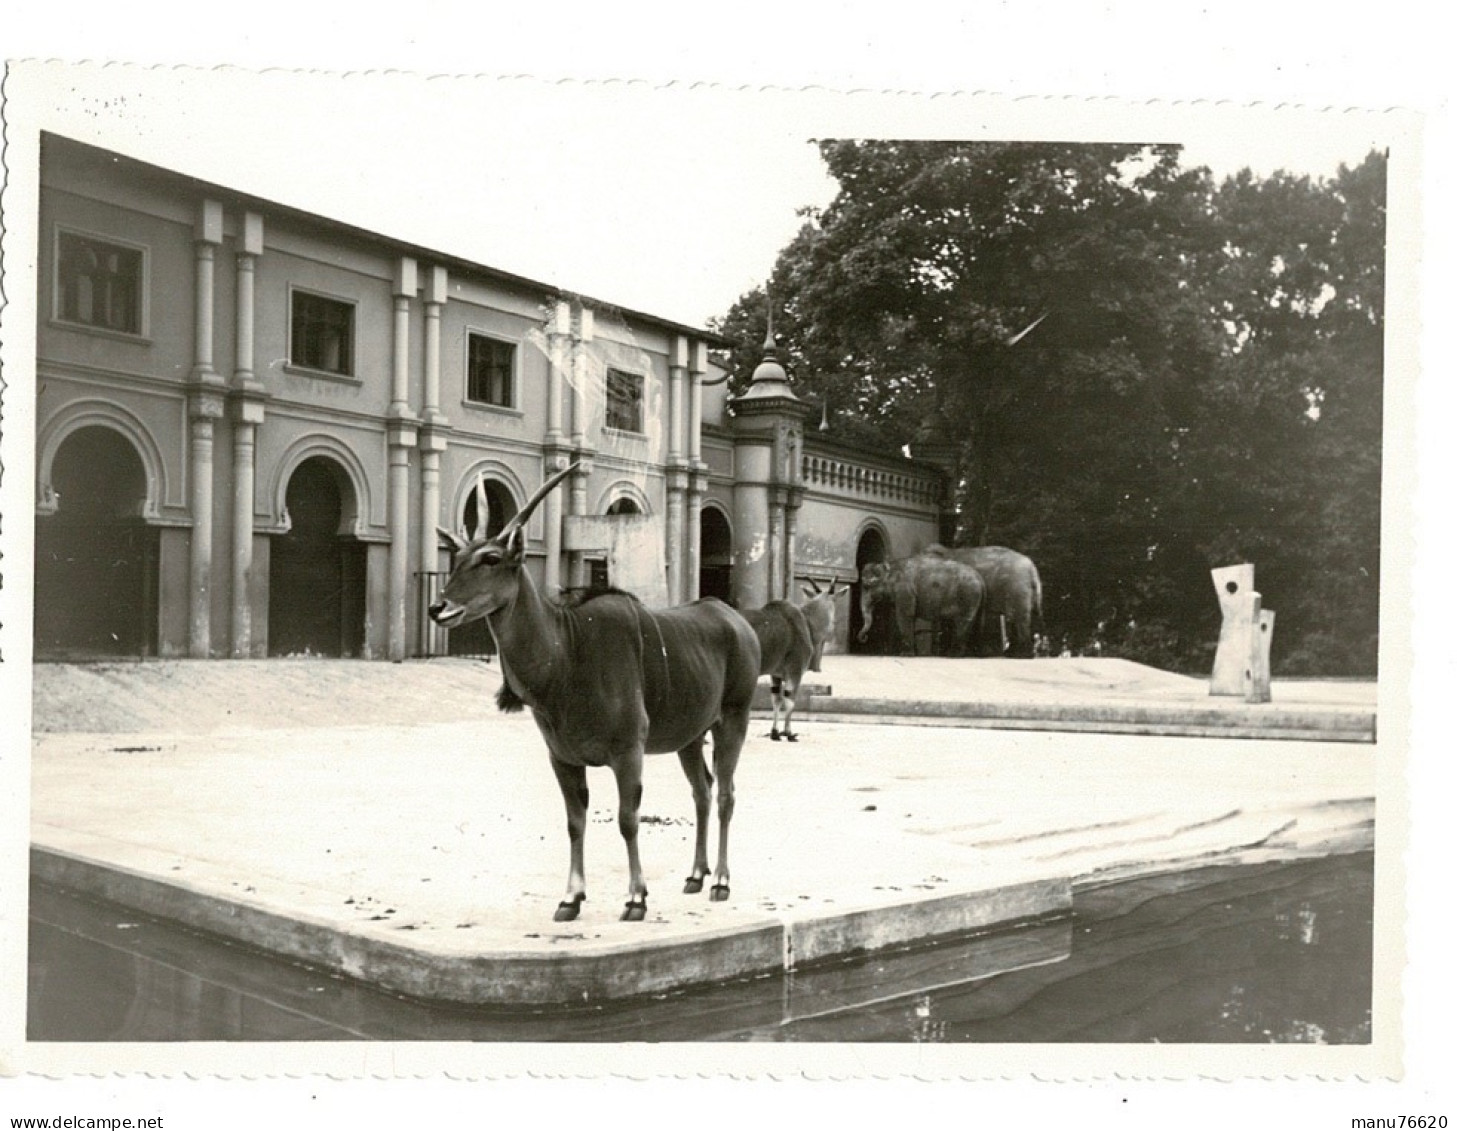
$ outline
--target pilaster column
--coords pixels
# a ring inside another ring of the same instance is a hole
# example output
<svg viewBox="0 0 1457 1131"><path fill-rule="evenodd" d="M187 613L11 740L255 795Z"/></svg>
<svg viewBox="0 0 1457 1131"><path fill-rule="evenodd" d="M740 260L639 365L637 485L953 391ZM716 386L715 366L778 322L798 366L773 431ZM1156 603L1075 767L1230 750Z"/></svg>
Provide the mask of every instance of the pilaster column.
<svg viewBox="0 0 1457 1131"><path fill-rule="evenodd" d="M409 415L408 401L409 355L409 328L410 306L418 291L418 269L416 261L412 257L404 256L398 261L394 286L394 322L390 416L397 417Z"/></svg>
<svg viewBox="0 0 1457 1131"><path fill-rule="evenodd" d="M592 459L579 457L579 465L569 478L570 488L570 514L579 515L587 515L587 485L592 469ZM569 556L568 586L580 587L588 584L590 577L585 554L580 551L572 551Z"/></svg>
<svg viewBox="0 0 1457 1131"><path fill-rule="evenodd" d="M233 445L233 547L231 581L231 654L233 658L248 658L252 652L252 608L250 598L253 558L256 431L263 418L264 410L260 402L239 399L234 402Z"/></svg>
<svg viewBox="0 0 1457 1131"><path fill-rule="evenodd" d="M440 349L442 311L448 299L448 274L446 268L437 265L430 268L426 275L424 294L424 386L422 419L428 423L439 425L446 422L440 407L441 354Z"/></svg>
<svg viewBox="0 0 1457 1131"><path fill-rule="evenodd" d="M263 252L263 216L248 211L242 218L241 240L236 259L235 367L231 392L233 415L233 466L230 653L233 658L246 658L252 654L252 607L250 597L253 561L256 432L264 418L264 387L257 381L254 370L256 260Z"/></svg>
<svg viewBox="0 0 1457 1131"><path fill-rule="evenodd" d="M703 501L707 486L707 469L701 458L702 384L707 368L707 344L700 341L691 344L687 377L686 462L689 469L685 563L685 601L696 600L701 594L701 522Z"/></svg>
<svg viewBox="0 0 1457 1131"><path fill-rule="evenodd" d="M685 526L685 495L689 474L687 467L679 465L667 468L666 558L668 599L670 604L675 605L684 602L687 532Z"/></svg>
<svg viewBox="0 0 1457 1131"><path fill-rule="evenodd" d="M211 653L211 625L213 526L213 467L214 421L222 415L224 383L214 368L215 280L215 253L223 238L223 208L219 201L202 200L195 223L194 333L195 347L188 400L189 430L189 478L192 527L189 549L189 656L206 659Z"/></svg>
<svg viewBox="0 0 1457 1131"><path fill-rule="evenodd" d="M220 201L204 200L199 209L194 231L195 251L194 352L193 380L199 384L214 385L223 383L214 370L215 276L215 255L223 237L223 210Z"/></svg>
<svg viewBox="0 0 1457 1131"><path fill-rule="evenodd" d="M217 391L195 390L189 397L190 481L190 505L192 521L189 555L189 655L194 658L208 658L211 653L211 622L213 531L213 475L214 421L222 415L223 398Z"/></svg>
<svg viewBox="0 0 1457 1131"><path fill-rule="evenodd" d="M797 558L796 547L798 516L803 494L803 487L791 487L787 493L784 512L785 518L785 562L783 587L785 598L792 601L796 600L795 582L797 570Z"/></svg>
<svg viewBox="0 0 1457 1131"><path fill-rule="evenodd" d="M689 376L688 443L687 459L694 468L702 466L701 450L702 396L703 379L707 369L707 345L702 342L694 342Z"/></svg>
<svg viewBox="0 0 1457 1131"><path fill-rule="evenodd" d="M575 457L581 461L581 466L570 478L568 515L587 515L587 484L591 468L591 451L587 446L586 421L588 406L586 391L589 375L588 347L594 339L594 316L590 309L583 307L580 312L580 325L578 346L572 359L573 379L573 394L572 445ZM585 556L580 550L569 553L568 572L568 585L574 588L588 584L589 577Z"/></svg>
<svg viewBox="0 0 1457 1131"><path fill-rule="evenodd" d="M562 423L563 389L566 379L567 368L571 363L571 306L564 300L557 300L548 325L548 353L547 426L546 441L548 445L558 444L563 440Z"/></svg>
<svg viewBox="0 0 1457 1131"><path fill-rule="evenodd" d="M435 655L440 647L443 632L426 613L425 606L432 574L439 570L439 552L436 525L445 525L453 530L453 524L440 522L440 468L441 454L447 445L445 436L427 423L420 430L421 492L420 536L418 569L420 576L419 590L420 650L422 655Z"/></svg>
<svg viewBox="0 0 1457 1131"><path fill-rule="evenodd" d="M667 584L669 603L676 604L683 600L685 570L684 565L686 535L684 495L687 487L687 466L684 450L685 420L685 385L689 356L689 339L677 334L672 340L669 367L668 392L668 417L666 547Z"/></svg>
<svg viewBox="0 0 1457 1131"><path fill-rule="evenodd" d="M387 411L388 455L387 509L390 538L387 573L387 605L388 613L387 656L392 661L403 660L407 653L407 630L410 586L408 552L409 526L409 473L410 449L416 446L418 423L408 406L409 372L409 325L410 307L418 288L417 264L413 258L405 256L398 261L394 289L394 324L392 362L391 401Z"/></svg>
<svg viewBox="0 0 1457 1131"><path fill-rule="evenodd" d="M784 569L785 565L785 489L781 486L773 486L769 492L770 509L769 520L769 560L768 600L784 599L785 595Z"/></svg>
<svg viewBox="0 0 1457 1131"><path fill-rule="evenodd" d="M543 516L545 539L544 584L549 594L555 594L562 586L563 508L562 491L552 491L543 502L540 509ZM568 466L572 458L561 444L548 444L545 450L544 479Z"/></svg>
<svg viewBox="0 0 1457 1131"><path fill-rule="evenodd" d="M572 461L563 432L563 396L573 358L571 304L564 300L557 300L547 327L548 344L547 429L544 448L544 472L548 476L565 467ZM543 501L542 510L545 533L544 583L548 593L554 593L562 587L563 508L562 492L554 491ZM579 418L574 402L574 421Z"/></svg>
<svg viewBox="0 0 1457 1131"><path fill-rule="evenodd" d="M576 347L570 360L572 372L572 423L571 440L573 447L579 450L586 446L586 422L587 404L586 389L589 372L588 366L589 358L587 348L594 339L594 316L591 310L583 307L580 312L580 328Z"/></svg>
<svg viewBox="0 0 1457 1131"><path fill-rule="evenodd" d="M441 366L440 339L443 308L448 300L448 275L445 268L437 265L430 268L426 276L424 300L424 399L419 437L421 506L419 524L417 609L421 655L435 655L442 645L443 631L427 616L425 608L430 578L439 568L437 525L455 526L453 522L441 522L440 456L449 444L445 430L448 422L439 405Z"/></svg>
<svg viewBox="0 0 1457 1131"><path fill-rule="evenodd" d="M415 446L416 432L413 423L400 421L389 424L388 473L388 523L390 534L387 585L388 619L387 656L395 662L404 659L407 653L407 615L409 588L408 553L409 521L409 473L410 449Z"/></svg>
<svg viewBox="0 0 1457 1131"><path fill-rule="evenodd" d="M668 460L675 465L684 455L684 442L683 395L689 357L689 341L684 335L676 335L673 340L669 368L669 405Z"/></svg>
<svg viewBox="0 0 1457 1131"><path fill-rule="evenodd" d="M243 215L242 236L236 258L235 370L233 383L236 388L249 390L260 389L254 371L255 310L255 264L263 249L263 217L256 213L248 212Z"/></svg>
<svg viewBox="0 0 1457 1131"><path fill-rule="evenodd" d="M694 469L689 472L685 565L685 601L695 600L700 596L702 507L707 485L707 474L705 470Z"/></svg>

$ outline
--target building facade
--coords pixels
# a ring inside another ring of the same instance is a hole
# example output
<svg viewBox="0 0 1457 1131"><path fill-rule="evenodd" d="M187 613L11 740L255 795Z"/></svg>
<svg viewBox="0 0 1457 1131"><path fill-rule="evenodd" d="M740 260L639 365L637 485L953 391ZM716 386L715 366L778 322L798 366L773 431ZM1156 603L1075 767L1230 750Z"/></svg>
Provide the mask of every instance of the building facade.
<svg viewBox="0 0 1457 1131"><path fill-rule="evenodd" d="M940 470L924 463L870 458L805 427L810 408L794 394L770 344L749 391L730 401L713 333L610 305L49 134L42 139L37 333L36 656L258 657L309 654L393 659L489 648L483 628L444 633L424 614L448 566L435 528L497 530L553 470L577 466L528 523L528 568L547 591L606 579L661 605L713 594L747 607L797 593L799 580L852 582L864 561L910 553L936 538L942 494ZM854 614L841 617L836 647L847 647Z"/></svg>

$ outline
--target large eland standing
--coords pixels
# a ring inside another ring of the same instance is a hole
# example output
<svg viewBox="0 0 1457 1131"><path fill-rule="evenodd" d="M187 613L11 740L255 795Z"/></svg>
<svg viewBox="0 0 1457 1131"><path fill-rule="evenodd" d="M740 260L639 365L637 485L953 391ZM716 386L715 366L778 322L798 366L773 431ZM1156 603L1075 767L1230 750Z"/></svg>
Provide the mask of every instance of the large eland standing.
<svg viewBox="0 0 1457 1131"><path fill-rule="evenodd" d="M575 920L586 897L583 848L588 802L587 767L610 767L618 787L618 824L628 852L629 886L624 920L644 919L647 894L637 845L644 754L676 751L693 791L697 820L695 855L684 891L700 892L707 873L708 821L713 782L703 754L704 739L711 730L718 787L719 853L710 898L723 901L729 894L728 833L734 806L734 772L746 734L759 667L759 644L752 629L738 613L713 598L666 610L649 610L630 594L610 591L561 602L544 599L523 567L526 522L539 504L576 465L553 474L495 537L485 538L483 520L469 541L441 528L440 535L452 552L451 573L429 615L442 627L453 628L484 617L496 641L504 683L498 701L504 709L528 705L546 743L566 807L570 842L570 867L566 895L554 914L557 921Z"/></svg>

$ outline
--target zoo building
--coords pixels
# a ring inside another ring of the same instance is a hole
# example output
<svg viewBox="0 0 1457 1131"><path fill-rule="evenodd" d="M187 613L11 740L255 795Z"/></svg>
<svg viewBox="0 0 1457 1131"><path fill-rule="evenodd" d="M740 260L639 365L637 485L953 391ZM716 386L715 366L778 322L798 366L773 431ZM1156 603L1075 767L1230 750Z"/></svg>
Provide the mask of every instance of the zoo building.
<svg viewBox="0 0 1457 1131"><path fill-rule="evenodd" d="M547 592L606 580L661 606L713 594L746 609L834 579L853 587L864 563L911 554L939 537L947 490L936 463L876 456L834 439L813 406L797 396L770 339L749 388L731 398L720 336L351 226L49 133L41 146L36 359L35 658L341 656L389 660L490 650L484 624L446 633L424 615L449 565L436 529L497 532L549 474L578 460L580 467L528 522L528 567ZM828 651L858 649L859 607L854 592Z"/></svg>

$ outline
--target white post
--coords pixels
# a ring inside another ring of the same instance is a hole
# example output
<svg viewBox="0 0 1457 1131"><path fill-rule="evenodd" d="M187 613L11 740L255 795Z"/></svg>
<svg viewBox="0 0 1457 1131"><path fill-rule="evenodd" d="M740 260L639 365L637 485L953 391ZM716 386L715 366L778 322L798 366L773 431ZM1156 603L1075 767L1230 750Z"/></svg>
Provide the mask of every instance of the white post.
<svg viewBox="0 0 1457 1131"><path fill-rule="evenodd" d="M1252 703L1270 702L1269 659L1274 620L1274 612L1262 609L1262 597L1255 589L1254 565L1246 563L1214 569L1211 574L1223 617L1210 686L1210 695L1240 696Z"/></svg>

